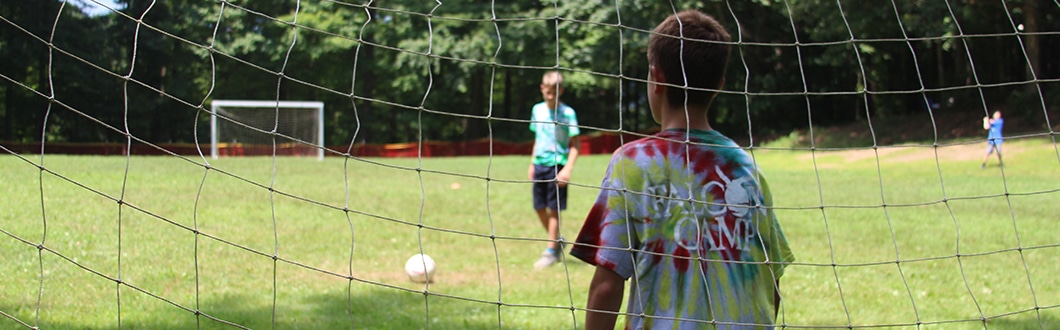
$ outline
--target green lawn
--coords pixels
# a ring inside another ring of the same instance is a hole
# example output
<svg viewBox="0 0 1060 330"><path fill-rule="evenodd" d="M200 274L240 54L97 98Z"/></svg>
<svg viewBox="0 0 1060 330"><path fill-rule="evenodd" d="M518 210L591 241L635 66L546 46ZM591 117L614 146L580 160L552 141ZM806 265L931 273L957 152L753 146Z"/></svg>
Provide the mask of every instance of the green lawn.
<svg viewBox="0 0 1060 330"><path fill-rule="evenodd" d="M528 156L395 159L228 158L209 161L209 170L200 158L31 155L0 157L0 328L85 329L217 329L239 327L259 329L419 329L570 329L580 325L592 268L576 260L540 272L531 267L543 248L545 234L532 211L526 174ZM847 151L801 151L757 149L753 153L768 178L785 232L797 258L781 282L784 298L781 322L796 328L859 327L970 329L990 329L1060 329L1060 235L1060 161L1055 144L1047 140L1006 141L1006 167L981 169L982 144ZM608 157L597 155L580 158L561 231L572 240L596 195ZM439 263L435 282L427 286L408 281L401 269L406 259L422 249Z"/></svg>

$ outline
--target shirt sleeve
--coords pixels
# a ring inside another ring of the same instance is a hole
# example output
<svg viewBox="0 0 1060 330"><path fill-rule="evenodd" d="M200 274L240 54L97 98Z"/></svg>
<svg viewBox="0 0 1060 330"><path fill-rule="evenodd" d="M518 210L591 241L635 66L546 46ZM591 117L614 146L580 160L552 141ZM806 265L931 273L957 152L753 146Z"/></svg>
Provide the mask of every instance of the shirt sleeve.
<svg viewBox="0 0 1060 330"><path fill-rule="evenodd" d="M763 196L763 205L766 211L762 213L763 220L759 221L759 229L766 246L766 251L769 264L775 278L779 279L783 274L788 264L794 261L795 258L777 219L774 208L770 189L764 177L758 172L758 180Z"/></svg>
<svg viewBox="0 0 1060 330"><path fill-rule="evenodd" d="M566 115L568 119L569 126L568 127L569 136L576 136L580 134L580 130L578 124L576 113L573 108L567 107L568 110Z"/></svg>
<svg viewBox="0 0 1060 330"><path fill-rule="evenodd" d="M585 221L574 246L571 251L571 255L590 264L606 268L627 279L633 275L635 270L632 250L637 246L633 223L630 217L635 215L629 212L636 209L632 204L638 199L624 187L623 178L632 175L639 175L636 166L629 166L633 161L615 153L604 177L598 197Z"/></svg>
<svg viewBox="0 0 1060 330"><path fill-rule="evenodd" d="M536 132L536 128L537 124L535 121L536 117L536 106L531 109L530 121L528 125L529 126L529 130L533 132Z"/></svg>

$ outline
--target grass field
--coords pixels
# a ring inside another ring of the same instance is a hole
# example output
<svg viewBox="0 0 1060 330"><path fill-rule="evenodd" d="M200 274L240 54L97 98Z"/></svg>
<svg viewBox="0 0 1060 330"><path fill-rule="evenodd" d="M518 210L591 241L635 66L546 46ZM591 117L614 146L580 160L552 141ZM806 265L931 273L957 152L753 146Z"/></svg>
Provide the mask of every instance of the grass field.
<svg viewBox="0 0 1060 330"><path fill-rule="evenodd" d="M373 159L229 158L211 161L209 171L198 158L31 155L0 157L0 328L83 329L217 329L239 327L259 329L570 329L580 326L592 268L576 260L539 272L531 267L544 246L545 235L530 208L525 156L412 159ZM983 144L814 152L758 149L753 153L772 186L779 217L797 258L782 280L782 323L799 328L1060 329L1060 158L1052 141L1035 139L1006 141L1006 167L979 169ZM561 231L573 239L596 194L608 158L596 155L580 159ZM427 286L408 281L402 271L404 260L421 249L440 263L435 282Z"/></svg>

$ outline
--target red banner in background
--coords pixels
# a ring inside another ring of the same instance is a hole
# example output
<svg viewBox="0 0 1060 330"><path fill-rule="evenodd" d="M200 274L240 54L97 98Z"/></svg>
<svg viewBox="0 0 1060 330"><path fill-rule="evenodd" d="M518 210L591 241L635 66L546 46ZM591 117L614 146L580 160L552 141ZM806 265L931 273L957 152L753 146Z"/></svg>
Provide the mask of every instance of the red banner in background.
<svg viewBox="0 0 1060 330"><path fill-rule="evenodd" d="M349 150L350 155L356 157L440 157L506 155L531 155L534 142L511 142L483 139L470 141L442 142L428 141L420 143L374 144L357 144L352 147L336 145L327 148L343 154ZM123 143L49 143L44 144L43 151L47 154L103 155L162 155L173 154L187 156L200 156L200 150L203 156L210 157L210 144L163 144L149 145L141 143L133 143L130 147ZM581 155L602 154L610 154L624 143L635 140L643 136L626 133L594 133L581 136L579 150ZM281 155L298 155L315 156L315 153L305 153L303 148L275 148L269 146L225 145L218 148L218 154L222 156L268 156L274 153ZM0 143L5 148L19 154L40 154L42 149L41 144L37 143ZM341 155L325 151L325 157L332 157Z"/></svg>
<svg viewBox="0 0 1060 330"><path fill-rule="evenodd" d="M388 144L357 144L350 151L351 156L362 157L444 157L467 156L506 155L530 155L533 148L533 142L519 142L493 141L487 139L453 142L436 142ZM579 151L581 155L602 154L610 154L624 143L635 140L643 136L625 133L609 133L594 133L581 136L579 146ZM345 152L348 147L328 147L335 151Z"/></svg>
<svg viewBox="0 0 1060 330"><path fill-rule="evenodd" d="M483 140L451 142L437 142L429 141L421 143L375 144L356 144L350 151L350 155L358 157L443 157L466 156L529 154L532 149L532 143L521 143L498 141ZM348 149L344 146L333 146L328 149L344 152Z"/></svg>

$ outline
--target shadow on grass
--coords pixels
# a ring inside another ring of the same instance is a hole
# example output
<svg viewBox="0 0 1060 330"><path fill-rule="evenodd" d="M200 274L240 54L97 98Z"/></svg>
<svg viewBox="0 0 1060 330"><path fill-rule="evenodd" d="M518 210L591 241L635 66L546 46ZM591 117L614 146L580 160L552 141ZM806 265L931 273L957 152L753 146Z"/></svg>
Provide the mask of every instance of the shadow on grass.
<svg viewBox="0 0 1060 330"><path fill-rule="evenodd" d="M293 306L277 306L275 321L272 305L251 304L247 301L261 301L260 297L250 297L238 294L227 295L217 299L204 299L200 302L201 310L211 317L199 316L168 304L165 310L149 313L134 311L124 306L120 326L116 317L106 322L107 317L89 316L83 318L95 321L61 320L42 320L38 326L32 318L19 321L45 329L235 329L243 328L260 329L500 329L495 315L488 317L475 317L465 311L455 311L446 306L454 299L436 296L430 296L430 320L426 311L428 306L422 293L382 288L376 288L348 295L344 290L321 295L296 298ZM13 306L0 304L0 312L24 316L35 308L34 306ZM6 317L0 317L0 329L28 329L24 326ZM87 322L97 322L102 319L108 324L101 325ZM48 313L46 306L41 311L42 315Z"/></svg>
<svg viewBox="0 0 1060 330"><path fill-rule="evenodd" d="M1040 309L1037 313L1033 311L1016 314L1000 318L987 321L987 327L991 329L1011 329L1015 330L1026 329L1060 329L1060 308L1054 308L1050 309Z"/></svg>
<svg viewBox="0 0 1060 330"><path fill-rule="evenodd" d="M218 321L174 308L153 314L148 318L122 317L120 328L117 321L103 326L70 320L41 322L40 329L235 329L239 328L262 329L495 329L510 327L497 325L496 316L475 319L466 317L468 310L455 310L432 307L430 321L426 317L424 298L422 294L391 290L376 289L366 294L355 294L348 299L344 291L304 298L297 311L277 309L278 316L274 322L272 307L247 306L246 302L251 299L241 295L228 295L223 298L202 303L206 306L219 306L206 313L225 321ZM1060 308L1052 308L1009 315L987 321L985 329L1060 329ZM985 328L978 321L956 323L942 323L941 328ZM0 329L26 329L28 328L7 318L0 317ZM34 307L0 305L0 311L10 314ZM815 327L788 319L788 324L809 328ZM446 298L434 296L430 303L435 304ZM33 320L21 319L32 326ZM435 313L445 317L434 317Z"/></svg>
<svg viewBox="0 0 1060 330"><path fill-rule="evenodd" d="M942 320L930 320L933 322L918 326L911 324L884 326L863 322L854 324L852 328L877 329L984 329L1023 330L1060 329L1060 307L1054 307L1050 309L1041 309L1039 314L1033 311L1017 313L987 320L985 324L978 320L964 318L959 322L946 322ZM793 329L830 329L847 328L841 324L809 324L801 323L797 320L786 319L787 324Z"/></svg>

